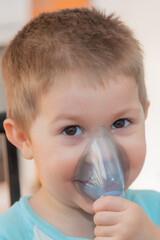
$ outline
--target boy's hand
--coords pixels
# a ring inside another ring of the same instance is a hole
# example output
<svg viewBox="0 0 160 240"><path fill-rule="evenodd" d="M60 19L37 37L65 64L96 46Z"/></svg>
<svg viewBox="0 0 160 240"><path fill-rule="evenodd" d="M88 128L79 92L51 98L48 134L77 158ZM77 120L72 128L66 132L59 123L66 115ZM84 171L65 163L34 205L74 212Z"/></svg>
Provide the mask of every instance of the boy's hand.
<svg viewBox="0 0 160 240"><path fill-rule="evenodd" d="M99 199L94 202L94 208L95 212L94 221L96 225L94 233L95 233L95 240L152 240L156 240L160 239L160 228L152 222L142 209L137 204L125 199L119 197L111 196L106 196L108 197L103 197Z"/></svg>

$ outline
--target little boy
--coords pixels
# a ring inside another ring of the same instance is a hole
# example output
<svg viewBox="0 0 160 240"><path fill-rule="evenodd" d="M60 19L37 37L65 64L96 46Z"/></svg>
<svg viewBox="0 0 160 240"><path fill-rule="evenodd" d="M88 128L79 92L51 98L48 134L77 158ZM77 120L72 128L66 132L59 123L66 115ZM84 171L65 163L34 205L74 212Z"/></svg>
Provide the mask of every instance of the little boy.
<svg viewBox="0 0 160 240"><path fill-rule="evenodd" d="M8 210L0 215L0 240L38 240L88 239L105 240L109 239L116 240L160 240L160 194L153 191L142 191L126 190L125 197L109 196L99 198L93 203L87 200L77 192L73 182L74 172L81 155L87 143L87 135L103 125L109 133L113 135L128 157L130 172L126 185L127 189L139 174L143 166L146 152L145 135L145 122L149 105L146 94L146 90L144 81L142 51L138 42L134 37L132 32L117 18L112 15L106 16L93 9L68 9L57 12L51 13L44 13L30 22L20 31L7 48L3 57L2 66L3 77L6 91L7 109L7 118L4 122L5 131L10 142L14 144L21 152L25 159L34 159L39 175L41 186L40 190L32 196L23 197Z"/></svg>

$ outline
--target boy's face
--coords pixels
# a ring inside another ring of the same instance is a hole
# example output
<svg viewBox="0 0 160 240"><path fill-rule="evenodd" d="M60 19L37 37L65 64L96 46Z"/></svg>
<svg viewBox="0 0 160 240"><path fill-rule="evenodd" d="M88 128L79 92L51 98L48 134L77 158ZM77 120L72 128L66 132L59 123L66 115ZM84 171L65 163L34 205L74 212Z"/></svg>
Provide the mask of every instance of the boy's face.
<svg viewBox="0 0 160 240"><path fill-rule="evenodd" d="M89 213L93 213L92 204L85 200L75 189L72 179L76 166L85 147L87 142L87 135L100 126L106 126L107 131L115 137L128 156L130 167L130 173L127 188L138 175L142 168L144 162L146 150L145 139L145 125L144 127L145 115L139 99L137 86L134 80L122 75L116 76L116 80L111 80L103 86L89 87L84 86L76 81L67 81L67 83L62 80L62 84L56 85L45 95L41 101L41 108L40 112L32 126L30 132L30 145L39 173L42 184L42 188L47 194L49 203L49 198L66 206L79 207Z"/></svg>

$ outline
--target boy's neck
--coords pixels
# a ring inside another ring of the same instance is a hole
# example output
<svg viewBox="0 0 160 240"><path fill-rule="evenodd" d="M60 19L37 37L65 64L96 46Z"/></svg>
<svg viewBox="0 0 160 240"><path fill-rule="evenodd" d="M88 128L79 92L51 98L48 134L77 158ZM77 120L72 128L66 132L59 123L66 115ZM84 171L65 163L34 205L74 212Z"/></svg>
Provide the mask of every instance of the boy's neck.
<svg viewBox="0 0 160 240"><path fill-rule="evenodd" d="M46 200L46 193L44 193L43 189L40 189L33 197L29 199L29 203L33 210L43 219L47 222L65 235L71 237L84 238L93 239L94 237L94 228L95 226L93 220L93 215L91 215L78 208L73 208L60 203L60 202L55 200L51 202L48 201L48 197Z"/></svg>

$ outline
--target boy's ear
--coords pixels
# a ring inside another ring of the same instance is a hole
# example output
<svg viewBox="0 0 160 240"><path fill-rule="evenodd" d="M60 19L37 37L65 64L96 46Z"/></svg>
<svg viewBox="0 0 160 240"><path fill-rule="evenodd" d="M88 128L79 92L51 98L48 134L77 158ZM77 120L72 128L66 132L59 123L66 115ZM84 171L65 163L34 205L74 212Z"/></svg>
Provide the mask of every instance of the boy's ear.
<svg viewBox="0 0 160 240"><path fill-rule="evenodd" d="M23 157L27 159L32 159L33 157L32 151L31 144L28 138L24 133L24 132L18 129L15 123L12 119L6 119L3 123L6 134L9 141L18 148L21 152Z"/></svg>
<svg viewBox="0 0 160 240"><path fill-rule="evenodd" d="M150 101L147 101L147 105L145 111L145 119L147 119L149 107L150 107Z"/></svg>

